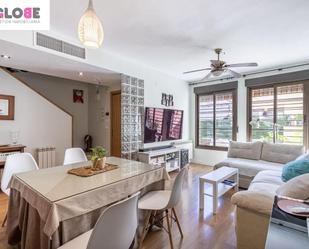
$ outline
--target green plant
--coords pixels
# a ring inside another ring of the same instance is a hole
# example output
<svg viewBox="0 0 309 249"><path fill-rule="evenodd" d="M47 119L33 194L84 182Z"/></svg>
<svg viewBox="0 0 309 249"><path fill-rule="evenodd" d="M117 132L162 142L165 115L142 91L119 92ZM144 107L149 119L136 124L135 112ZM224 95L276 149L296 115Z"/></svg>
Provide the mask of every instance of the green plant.
<svg viewBox="0 0 309 249"><path fill-rule="evenodd" d="M93 162L98 161L96 160L101 159L105 157L107 153L106 149L100 146L98 146L94 148L89 149L91 150L91 156L90 160Z"/></svg>

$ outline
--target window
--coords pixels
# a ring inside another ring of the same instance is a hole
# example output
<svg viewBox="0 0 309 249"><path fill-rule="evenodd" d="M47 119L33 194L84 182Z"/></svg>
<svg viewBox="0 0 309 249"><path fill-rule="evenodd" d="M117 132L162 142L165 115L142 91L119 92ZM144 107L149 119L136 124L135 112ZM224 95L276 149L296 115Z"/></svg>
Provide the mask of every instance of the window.
<svg viewBox="0 0 309 249"><path fill-rule="evenodd" d="M277 84L279 85L269 86L262 88L249 88L249 122L248 126L249 130L249 138L253 141L262 140L275 143L298 144L305 144L305 138L304 133L305 129L304 124L304 84Z"/></svg>
<svg viewBox="0 0 309 249"><path fill-rule="evenodd" d="M209 149L227 150L228 145L230 140L236 140L236 133L237 129L236 118L237 114L236 109L236 89L231 91L217 92L197 95L197 139L196 139L198 147Z"/></svg>

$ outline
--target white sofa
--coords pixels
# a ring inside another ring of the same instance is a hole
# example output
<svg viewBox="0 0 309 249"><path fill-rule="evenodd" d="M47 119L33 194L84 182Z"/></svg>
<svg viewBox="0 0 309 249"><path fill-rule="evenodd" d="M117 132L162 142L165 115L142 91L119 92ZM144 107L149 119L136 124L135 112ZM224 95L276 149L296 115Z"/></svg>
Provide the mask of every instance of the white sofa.
<svg viewBox="0 0 309 249"><path fill-rule="evenodd" d="M225 166L237 168L239 169L239 186L242 188L248 188L251 182L256 175L260 172L264 170L270 170L277 171L281 172L283 165L290 161L292 161L304 153L304 147L300 145L272 144L273 143L262 142L244 143L231 141L228 152L228 157L221 162L215 165L215 169Z"/></svg>

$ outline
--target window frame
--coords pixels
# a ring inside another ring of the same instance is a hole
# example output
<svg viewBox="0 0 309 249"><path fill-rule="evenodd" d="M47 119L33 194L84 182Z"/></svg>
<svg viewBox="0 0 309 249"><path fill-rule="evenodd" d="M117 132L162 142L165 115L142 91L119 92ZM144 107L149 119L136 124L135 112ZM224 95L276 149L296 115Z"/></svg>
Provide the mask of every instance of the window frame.
<svg viewBox="0 0 309 249"><path fill-rule="evenodd" d="M273 114L274 116L274 120L273 118L274 123L277 123L277 101L278 103L277 89L278 87L294 85L302 84L303 86L303 116L304 121L303 126L303 144L307 149L308 147L308 140L309 128L307 120L307 117L309 112L309 108L306 107L309 103L308 99L309 97L309 87L305 85L309 84L309 82L307 81L301 80L303 81L297 81L281 83L277 83L269 84L254 86L248 86L247 89L247 140L248 142L252 142L252 128L250 124L250 123L252 119L252 91L258 89L269 88L273 88L274 90L274 110ZM273 138L273 143L277 142L276 141L276 137L274 133Z"/></svg>
<svg viewBox="0 0 309 249"><path fill-rule="evenodd" d="M196 117L195 119L196 123L195 132L195 148L202 149L212 150L223 151L228 151L228 147L218 146L216 146L216 118L215 120L216 114L216 97L214 97L218 94L225 93L232 93L232 114L233 118L232 125L232 140L235 141L237 140L238 127L237 118L237 100L238 100L237 96L238 92L236 87L234 89L215 91L204 93L196 94L195 99L196 104L195 113ZM203 145L199 144L200 126L200 117L199 112L200 106L200 102L199 100L201 96L206 96L208 95L212 95L213 99L213 137L214 145Z"/></svg>

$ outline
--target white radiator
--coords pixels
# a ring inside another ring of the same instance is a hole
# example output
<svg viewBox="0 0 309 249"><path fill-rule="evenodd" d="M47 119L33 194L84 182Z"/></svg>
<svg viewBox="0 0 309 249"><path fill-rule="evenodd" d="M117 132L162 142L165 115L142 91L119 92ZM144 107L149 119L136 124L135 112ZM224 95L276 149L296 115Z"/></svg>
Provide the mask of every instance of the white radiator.
<svg viewBox="0 0 309 249"><path fill-rule="evenodd" d="M39 168L48 168L56 166L55 164L56 158L55 160L56 154L56 148L52 147L47 147L45 148L38 148L37 151L37 159Z"/></svg>

